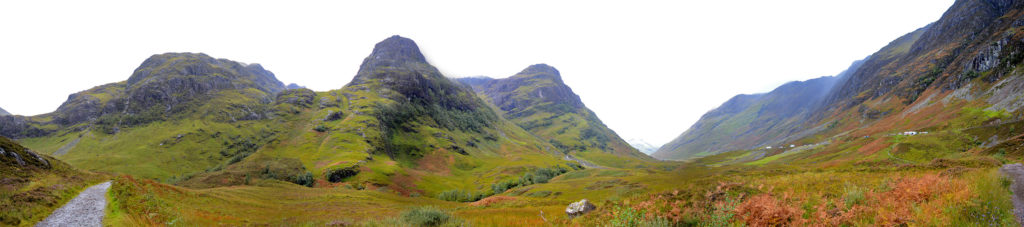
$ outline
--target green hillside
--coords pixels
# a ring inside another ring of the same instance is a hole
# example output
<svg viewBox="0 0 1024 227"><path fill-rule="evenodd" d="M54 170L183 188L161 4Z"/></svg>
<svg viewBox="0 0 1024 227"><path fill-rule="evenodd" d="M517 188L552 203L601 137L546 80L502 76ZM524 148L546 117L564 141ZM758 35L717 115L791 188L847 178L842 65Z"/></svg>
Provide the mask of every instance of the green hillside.
<svg viewBox="0 0 1024 227"><path fill-rule="evenodd" d="M577 95L562 81L561 76L555 68L544 64L531 65L517 74L503 79L494 79L483 77L462 78L458 80L471 86L497 109L501 111L503 117L553 145L553 149L569 155L576 155L601 165L620 167L628 167L639 161L650 160L649 156L639 152L601 122L594 112L588 109Z"/></svg>
<svg viewBox="0 0 1024 227"><path fill-rule="evenodd" d="M36 222L43 220L47 215L72 198L88 186L98 183L108 177L101 175L76 169L64 162L45 155L39 154L5 137L0 136L0 183L0 211L0 225L9 226L31 226Z"/></svg>

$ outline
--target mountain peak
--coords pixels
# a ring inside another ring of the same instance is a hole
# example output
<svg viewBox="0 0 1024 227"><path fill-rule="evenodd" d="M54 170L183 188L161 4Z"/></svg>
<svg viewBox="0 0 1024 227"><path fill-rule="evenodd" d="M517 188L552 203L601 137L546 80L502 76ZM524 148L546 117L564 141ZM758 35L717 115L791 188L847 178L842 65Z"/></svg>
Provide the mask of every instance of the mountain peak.
<svg viewBox="0 0 1024 227"><path fill-rule="evenodd" d="M519 74L534 74L545 73L560 77L560 75L559 71L555 68L549 65L542 63L538 64L531 65L525 69L520 72Z"/></svg>
<svg viewBox="0 0 1024 227"><path fill-rule="evenodd" d="M559 71L555 68L551 66L546 64L541 63L537 64L531 65L524 69L512 77L542 77L549 78L555 83L564 85Z"/></svg>
<svg viewBox="0 0 1024 227"><path fill-rule="evenodd" d="M426 63L425 58L420 51L416 43L411 39L395 35L394 35L376 44L372 53L368 59L381 60L410 61Z"/></svg>

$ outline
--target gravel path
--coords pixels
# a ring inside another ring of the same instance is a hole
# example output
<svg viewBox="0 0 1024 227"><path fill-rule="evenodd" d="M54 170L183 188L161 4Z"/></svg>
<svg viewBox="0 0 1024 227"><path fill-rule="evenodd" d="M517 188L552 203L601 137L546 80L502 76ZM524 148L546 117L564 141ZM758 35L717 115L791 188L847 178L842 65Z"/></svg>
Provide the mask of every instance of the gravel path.
<svg viewBox="0 0 1024 227"><path fill-rule="evenodd" d="M1000 171L1008 176L1012 180L1011 189L1013 196L1012 200L1014 207L1013 212L1019 223L1024 223L1024 165L1018 163L1014 164L1007 164L1000 168Z"/></svg>
<svg viewBox="0 0 1024 227"><path fill-rule="evenodd" d="M73 199L62 207L57 210L44 220L36 224L35 227L48 226L102 226L102 220L104 215L107 202L106 193L111 185L110 181L92 186L86 189Z"/></svg>

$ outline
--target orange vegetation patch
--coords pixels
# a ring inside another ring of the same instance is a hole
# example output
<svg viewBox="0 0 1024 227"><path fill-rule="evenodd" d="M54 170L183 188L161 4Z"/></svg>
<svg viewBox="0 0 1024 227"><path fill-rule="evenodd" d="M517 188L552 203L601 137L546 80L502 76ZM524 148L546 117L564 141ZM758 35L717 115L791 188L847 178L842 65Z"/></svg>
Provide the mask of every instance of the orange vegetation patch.
<svg viewBox="0 0 1024 227"><path fill-rule="evenodd" d="M455 162L454 157L449 154L446 150L442 148L435 151L425 156L416 162L419 169L424 170L441 175L449 175L450 171L449 166Z"/></svg>
<svg viewBox="0 0 1024 227"><path fill-rule="evenodd" d="M870 155L882 150L886 148L891 144L887 143L885 138L879 138L863 146L858 149L858 152L866 155Z"/></svg>
<svg viewBox="0 0 1024 227"><path fill-rule="evenodd" d="M760 194L745 201L736 208L736 212L749 226L785 226L795 222L803 221L800 217L804 211L795 207L789 206L784 202L785 198L781 200L775 198L769 194Z"/></svg>
<svg viewBox="0 0 1024 227"><path fill-rule="evenodd" d="M422 195L424 193L423 190L417 189L415 182L419 181L419 178L408 174L399 174L392 177L391 180L393 184L391 184L387 187L404 196L409 196L414 193Z"/></svg>
<svg viewBox="0 0 1024 227"><path fill-rule="evenodd" d="M937 213L930 216L942 216L943 208L946 204L929 204L933 206L921 206L920 203L932 201L937 195L941 195L958 200L966 200L970 198L972 194L969 188L965 183L958 181L954 181L936 174L929 174L918 177L908 178L904 178L896 182L892 190L886 192L874 193L869 193L868 198L874 203L866 205L871 205L876 213L876 223L887 226L895 226L910 223L912 217L917 213Z"/></svg>
<svg viewBox="0 0 1024 227"><path fill-rule="evenodd" d="M472 206L486 206L507 201L511 201L516 200L516 198L508 196L491 196L475 202L470 203L469 205Z"/></svg>

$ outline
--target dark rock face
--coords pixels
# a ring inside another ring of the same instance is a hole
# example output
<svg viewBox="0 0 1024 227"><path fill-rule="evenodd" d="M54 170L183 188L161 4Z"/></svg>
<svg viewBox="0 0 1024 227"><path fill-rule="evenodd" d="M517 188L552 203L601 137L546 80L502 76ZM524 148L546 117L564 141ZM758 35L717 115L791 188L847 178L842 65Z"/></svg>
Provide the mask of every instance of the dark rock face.
<svg viewBox="0 0 1024 227"><path fill-rule="evenodd" d="M348 167L329 170L328 169L326 178L331 182L340 182L345 179L349 177L357 175L360 171L360 166L358 165Z"/></svg>
<svg viewBox="0 0 1024 227"><path fill-rule="evenodd" d="M399 93L401 97L388 97L396 100L400 99L425 105L434 104L439 104L447 108L469 110L480 106L471 99L459 98L459 93L472 93L467 89L463 88L442 75L437 69L427 63L414 41L397 35L388 38L376 44L374 50L363 62L358 73L349 85L357 85L373 80L381 83L382 87Z"/></svg>
<svg viewBox="0 0 1024 227"><path fill-rule="evenodd" d="M155 55L146 60L127 81L127 94L128 111L133 112L142 111L155 106L163 107L167 111L171 110L176 105L194 100L200 97L222 90L254 88L269 94L273 94L284 90L283 83L277 80L274 74L264 69L258 64L247 65L223 59L215 59L204 54L178 53Z"/></svg>
<svg viewBox="0 0 1024 227"><path fill-rule="evenodd" d="M897 39L872 56L864 65L864 69L841 81L828 97L826 102L833 111L851 108L868 100L888 95L893 95L911 102L921 93L929 87L936 87L950 90L959 88L977 76L977 72L989 70L999 63L999 57L1012 55L1004 45L1018 45L1003 39L1001 31L1011 26L1016 20L1012 17L1003 18L1012 9L1024 8L1024 1L1006 0L957 0L939 20L925 27ZM922 62L933 64L929 70L915 70L902 66L927 64ZM998 79L998 73L992 80Z"/></svg>
<svg viewBox="0 0 1024 227"><path fill-rule="evenodd" d="M69 95L68 99L55 112L48 114L54 120L46 122L35 122L30 118L1 116L0 121L0 135L16 138L42 136L51 132L40 129L39 125L54 124L65 127L87 122L98 122L108 124L104 131L116 134L118 126L141 124L160 119L188 109L193 105L184 105L190 103L202 103L219 92L227 90L241 90L253 89L263 93L268 104L272 99L273 95L285 89L283 84L276 79L275 75L258 64L244 64L224 59L215 59L204 54L182 53L167 53L152 56L144 61L127 81L103 85ZM248 119L265 113L251 113L237 119ZM111 122L102 122L102 116L116 116L124 117L109 117ZM249 95L255 92L243 91Z"/></svg>
<svg viewBox="0 0 1024 227"><path fill-rule="evenodd" d="M14 166L24 168L30 167L43 169L47 169L51 168L51 163L42 156L37 154L15 142L5 137L0 136L0 165Z"/></svg>
<svg viewBox="0 0 1024 227"><path fill-rule="evenodd" d="M124 83L112 83L95 87L85 91L69 95L68 99L53 113L55 123L62 125L71 125L92 120L104 114L120 112L123 108L124 102L112 101L114 97L123 97ZM104 100L98 97L106 97L110 99Z"/></svg>
<svg viewBox="0 0 1024 227"><path fill-rule="evenodd" d="M528 107L547 102L567 105L573 109L585 108L579 96L574 93L571 88L565 85L557 69L545 64L536 64L528 67L510 78L498 80L475 79L471 78L464 80L468 84L478 84L473 87L478 89L492 99L491 101L502 110L508 112L517 112ZM521 87L535 87L534 91L524 94L514 92ZM538 79L547 80L552 82L548 84L537 84L533 81Z"/></svg>
<svg viewBox="0 0 1024 227"><path fill-rule="evenodd" d="M475 96L470 88L464 87L445 77L435 68L428 64L413 40L395 35L377 44L370 56L365 59L358 73L349 86L358 85L373 81L378 82L382 88L396 92L397 95L384 94L384 96L401 103L407 103L424 106L437 105L447 110L464 111L473 111L486 108L485 104Z"/></svg>
<svg viewBox="0 0 1024 227"><path fill-rule="evenodd" d="M740 118L740 112L722 113L737 110L737 106L760 105L755 101L742 102L743 97L738 97L706 115L696 124L674 141L662 147L654 156L676 159L686 157L680 153L714 152L741 149L787 139L799 139L827 129L829 125L842 120L856 126L867 126L901 111L913 110L919 107L909 108L911 104L927 106L932 104L921 102L921 95L930 90L937 94L965 88L972 83L996 83L1011 73L1024 59L1024 41L1018 28L1024 24L1024 14L1020 13L1024 6L1024 1L1012 0L957 0L938 21L896 39L861 63L857 70L848 70L846 75L840 76L819 104L810 108L794 121L760 117L754 119ZM851 116L856 119L832 119L841 116ZM767 126L776 128L768 131L758 130ZM731 130L716 130L723 126ZM783 110L780 114L794 114ZM772 111L766 112L758 112L758 116ZM806 97L795 100L807 101Z"/></svg>
<svg viewBox="0 0 1024 227"><path fill-rule="evenodd" d="M396 35L384 40L376 44L373 51L366 61L382 61L404 62L408 61L420 63L426 63L426 60L420 51L417 45L413 40Z"/></svg>
<svg viewBox="0 0 1024 227"><path fill-rule="evenodd" d="M15 138L32 137L44 136L52 132L41 128L35 125L25 117L21 116L8 115L6 116L0 116L0 136Z"/></svg>

